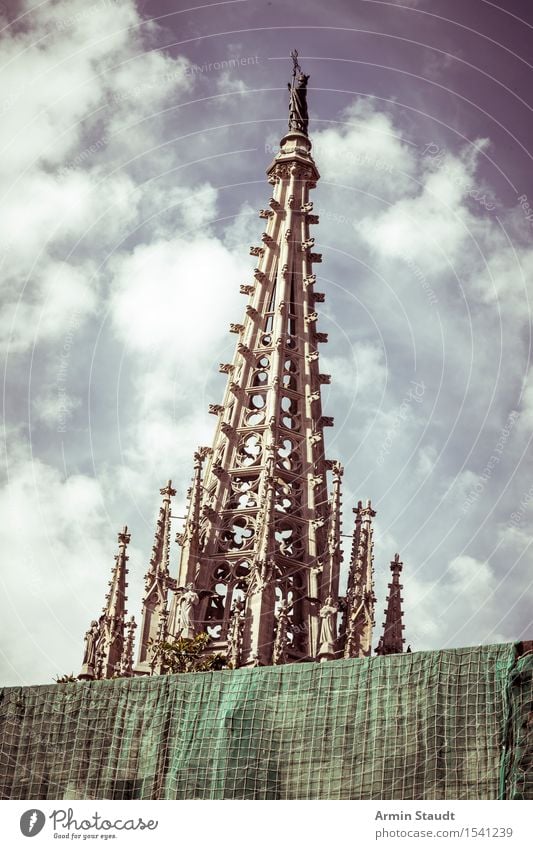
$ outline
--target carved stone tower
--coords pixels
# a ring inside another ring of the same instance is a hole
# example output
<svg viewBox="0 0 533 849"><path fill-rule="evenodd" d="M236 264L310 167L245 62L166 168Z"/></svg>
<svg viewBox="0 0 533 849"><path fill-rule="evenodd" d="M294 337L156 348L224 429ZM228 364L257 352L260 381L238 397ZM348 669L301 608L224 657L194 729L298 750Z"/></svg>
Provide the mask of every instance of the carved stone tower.
<svg viewBox="0 0 533 849"><path fill-rule="evenodd" d="M164 488L151 559L146 575L138 663L132 674L158 674L161 670L154 647L160 640L190 639L205 630L213 638L209 650L223 654L232 667L371 656L375 598L373 580L373 510L370 501L355 508L355 521L346 595L338 595L342 557L341 488L343 469L338 461L326 459L323 430L334 422L322 412L321 387L331 379L319 369L319 346L327 341L327 334L318 330L317 305L324 301L324 294L316 289L315 264L321 262L310 228L319 223L309 196L319 177L308 135L307 81L293 52L293 78L289 85L289 127L267 172L273 195L258 215L265 222L260 245L250 249L256 260L253 278L239 287L247 300L242 320L229 326L237 341L232 359L219 367L227 379L223 400L209 406L217 421L212 446L197 448L184 528L175 537L181 548L177 579L170 576L171 498L175 493L170 480ZM110 677L114 674L131 674L134 622L124 625L127 529L123 529L111 591L103 617L86 633L86 650L81 677ZM380 652L402 651L401 626L393 625L401 617L397 557L391 590L385 635L380 642ZM338 611L342 612L341 634L337 634Z"/></svg>
<svg viewBox="0 0 533 849"><path fill-rule="evenodd" d="M127 567L128 557L126 553L130 538L127 526L118 534L119 550L115 562L103 611L98 621L94 620L85 636L86 648L80 678L111 678L117 675L132 675L133 640L136 624L133 616L128 623L125 622L126 612Z"/></svg>
<svg viewBox="0 0 533 849"><path fill-rule="evenodd" d="M145 576L145 596L143 600L143 611L138 662L138 670L147 673L159 671L152 662L152 647L154 642L165 638L167 632L168 606L168 595L170 587L175 587L175 582L169 574L171 518L171 497L177 493L172 487L170 479L166 486L160 490L163 500L158 517L154 544L148 570Z"/></svg>
<svg viewBox="0 0 533 849"><path fill-rule="evenodd" d="M309 196L319 177L306 132L305 76L301 72L291 87L291 119L288 133L281 139L280 150L267 172L273 191L267 207L258 214L266 222L261 246L250 248L257 261L253 282L240 287L248 300L243 321L229 327L238 336L233 360L219 367L228 379L222 404L210 405L218 420L213 446L196 457L207 457L203 477L200 460L192 489L178 581L182 588L191 582L201 597L194 618L222 646L227 644L234 600L245 601L239 664L272 664L276 632L281 631L275 649L290 661L315 658L318 646L318 610L328 596L338 597L340 550L338 506L328 500L326 472L334 466L325 459L323 429L334 422L322 415L321 387L330 377L320 373L318 345L328 340L326 334L318 332L316 306L325 296L316 290L313 264L321 261L321 255L314 252L310 226L319 223Z"/></svg>
<svg viewBox="0 0 533 849"><path fill-rule="evenodd" d="M402 622L403 615L402 608L403 599L400 593L404 586L400 584L400 574L404 565L399 558L399 554L395 554L395 558L390 565L392 576L392 582L388 584L389 594L385 611L384 633L380 640L375 653L379 655L402 653L404 642L403 634L404 626Z"/></svg>

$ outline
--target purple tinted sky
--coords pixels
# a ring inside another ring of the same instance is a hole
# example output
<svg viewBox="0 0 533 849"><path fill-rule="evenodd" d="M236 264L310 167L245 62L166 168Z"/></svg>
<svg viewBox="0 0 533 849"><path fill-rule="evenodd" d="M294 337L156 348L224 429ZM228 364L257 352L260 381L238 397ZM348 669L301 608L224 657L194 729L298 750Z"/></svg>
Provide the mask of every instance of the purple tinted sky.
<svg viewBox="0 0 533 849"><path fill-rule="evenodd" d="M533 268L531 43L533 10L527 2L443 1L286 3L241 0L188 9L185 3L60 0L52 3L4 2L0 68L2 135L0 206L3 316L0 337L5 364L5 470L0 499L4 589L2 682L41 682L80 666L84 630L101 607L120 525L132 527L130 608L137 616L158 506L158 489L169 476L178 488L175 512L181 515L196 445L210 442L214 423L206 409L224 391L217 364L231 357L233 342L225 329L244 309L238 290L253 268L247 251L262 231L256 212L270 196L264 174L286 125L290 50L296 47L310 80L310 131L321 179L313 198L321 219L314 236L325 260L317 270L327 298L319 324L330 336L321 367L333 375L325 396L325 413L336 417L327 452L345 463L344 532L350 531L353 500L370 496L377 507L375 558L379 629L390 557L399 550L405 563L406 636L415 649L511 640L531 636L533 496L529 471L533 417L530 293Z"/></svg>

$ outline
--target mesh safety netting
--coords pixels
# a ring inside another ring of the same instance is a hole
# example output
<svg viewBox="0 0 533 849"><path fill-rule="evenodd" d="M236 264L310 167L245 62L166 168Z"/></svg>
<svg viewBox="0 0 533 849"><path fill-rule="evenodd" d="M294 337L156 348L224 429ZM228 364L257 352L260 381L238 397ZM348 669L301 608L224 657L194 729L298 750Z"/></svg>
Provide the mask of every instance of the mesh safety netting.
<svg viewBox="0 0 533 849"><path fill-rule="evenodd" d="M0 794L2 798L48 799L463 799L530 798L533 790L528 771L532 756L527 736L532 714L532 656L519 659L513 644L499 645L310 664L5 689L0 692Z"/></svg>

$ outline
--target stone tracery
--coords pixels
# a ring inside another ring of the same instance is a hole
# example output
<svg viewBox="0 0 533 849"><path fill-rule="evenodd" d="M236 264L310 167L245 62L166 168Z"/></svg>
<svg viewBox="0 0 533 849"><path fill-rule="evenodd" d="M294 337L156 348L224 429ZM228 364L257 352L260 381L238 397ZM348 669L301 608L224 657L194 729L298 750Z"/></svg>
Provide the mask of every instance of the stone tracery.
<svg viewBox="0 0 533 849"><path fill-rule="evenodd" d="M218 367L227 380L223 402L208 405L217 423L212 447L197 450L184 528L177 536L182 551L177 578L169 577L169 559L171 482L164 490L152 560L147 575L137 673L157 673L151 654L153 641L206 630L215 639L215 648L225 652L232 666L278 663L369 655L374 621L372 507L358 506L346 596L338 595L341 560L341 465L324 457L324 428L333 426L333 418L322 414L321 387L331 381L319 368L319 345L327 343L328 335L318 330L319 316L316 305L324 302L324 292L314 291L317 278L313 265L321 261L310 227L319 223L309 195L319 178L307 132L307 78L296 63L292 86L289 132L281 139L279 152L266 172L274 194L259 214L264 224L260 245L249 248L257 263L251 280L239 285L247 300L242 321L230 324L230 332L237 336L234 357ZM130 669L134 624L124 625L125 605L116 603L116 592L112 608L109 601L102 619L88 631L84 672L87 677L108 677L115 669ZM124 582L127 542L122 542L113 581ZM399 592L394 589L394 609L387 620L398 616ZM342 612L341 634L336 633L338 611ZM185 609L186 592L197 600ZM328 477L334 485L328 494ZM400 645L396 629L394 646ZM386 651L393 643L381 643Z"/></svg>

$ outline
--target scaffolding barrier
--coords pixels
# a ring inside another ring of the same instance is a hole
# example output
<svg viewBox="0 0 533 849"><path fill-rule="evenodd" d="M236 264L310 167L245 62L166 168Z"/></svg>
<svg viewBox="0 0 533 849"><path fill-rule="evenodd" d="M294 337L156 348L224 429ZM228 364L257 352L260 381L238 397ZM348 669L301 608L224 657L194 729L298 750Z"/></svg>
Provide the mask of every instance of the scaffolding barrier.
<svg viewBox="0 0 533 849"><path fill-rule="evenodd" d="M477 647L271 667L11 688L0 691L0 794L3 799L523 799L533 798L531 727L533 654L520 657L516 644Z"/></svg>

